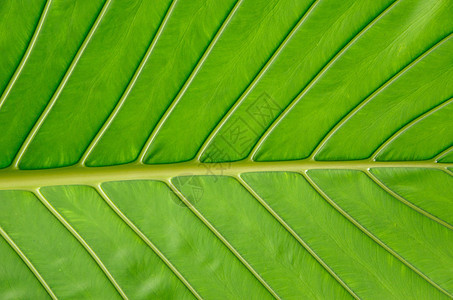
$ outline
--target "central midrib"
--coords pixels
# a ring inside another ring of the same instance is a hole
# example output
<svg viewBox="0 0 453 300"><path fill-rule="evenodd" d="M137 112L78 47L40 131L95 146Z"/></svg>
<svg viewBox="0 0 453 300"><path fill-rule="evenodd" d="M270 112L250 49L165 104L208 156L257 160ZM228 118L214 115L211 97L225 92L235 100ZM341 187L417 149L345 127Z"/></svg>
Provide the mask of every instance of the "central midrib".
<svg viewBox="0 0 453 300"><path fill-rule="evenodd" d="M44 186L59 185L95 185L108 181L131 180L160 180L165 181L178 176L202 175L221 176L236 176L241 173L252 172L260 172L281 171L298 172L313 169L348 169L364 171L373 168L430 168L443 170L448 172L446 168L453 168L453 163L440 163L432 160L414 161L374 161L369 159L345 161L318 161L306 159L302 160L261 162L245 160L235 162L217 163L203 163L196 161L168 164L156 164L152 165L137 163L100 167L83 167L79 165L59 168L32 170L23 170L11 168L0 169L0 190L13 189L31 189Z"/></svg>

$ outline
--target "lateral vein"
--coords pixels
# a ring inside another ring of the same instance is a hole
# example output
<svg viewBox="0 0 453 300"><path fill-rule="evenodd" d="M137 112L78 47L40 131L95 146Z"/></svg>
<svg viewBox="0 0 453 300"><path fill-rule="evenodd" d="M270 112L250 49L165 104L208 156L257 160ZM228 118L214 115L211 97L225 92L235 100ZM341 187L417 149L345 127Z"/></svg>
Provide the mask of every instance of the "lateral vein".
<svg viewBox="0 0 453 300"><path fill-rule="evenodd" d="M300 235L296 233L286 221L272 209L270 205L260 196L258 194L239 174L236 179L274 218L288 231L307 252L309 252L312 257L332 276L352 297L356 299L360 299L358 295L338 276L310 246L304 241Z"/></svg>
<svg viewBox="0 0 453 300"><path fill-rule="evenodd" d="M238 0L221 26L198 62L192 72L188 78L159 121L153 130L148 138L137 159L137 163L143 163L150 147L156 137L164 124L179 102L182 98L194 79L195 78L214 47L220 38L226 28L234 16L244 0Z"/></svg>
<svg viewBox="0 0 453 300"><path fill-rule="evenodd" d="M52 109L65 86L90 41L98 27L100 23L105 15L112 0L107 0L104 5L97 18L95 22L91 28L77 52L69 67L64 76L57 89L48 103L44 110L24 141L12 163L11 168L16 169L18 168L21 159L30 144L36 135L39 130Z"/></svg>
<svg viewBox="0 0 453 300"><path fill-rule="evenodd" d="M37 26L24 55L21 60L18 66L8 84L0 98L0 110L3 105L10 92L21 73L36 43L38 37L41 31L43 25L45 21L52 2L52 0L48 0L42 12Z"/></svg>
<svg viewBox="0 0 453 300"><path fill-rule="evenodd" d="M366 170L364 173L375 183L382 189L395 198L419 213L439 224L446 227L451 230L453 230L453 226L447 222L437 217L412 203L394 191L383 182L375 175L369 170Z"/></svg>
<svg viewBox="0 0 453 300"><path fill-rule="evenodd" d="M420 276L434 287L449 297L453 297L453 295L451 294L414 266L390 247L387 245L360 223L342 208L321 189L305 171L300 173L315 190L332 206L341 214L368 236L379 245L401 262L413 271Z"/></svg>
<svg viewBox="0 0 453 300"><path fill-rule="evenodd" d="M166 183L167 185L178 198L194 213L196 217L200 219L204 224L232 253L252 274L263 286L275 299L281 299L278 295L261 276L242 256L229 242L191 203L176 187L171 181L172 180L167 180Z"/></svg>
<svg viewBox="0 0 453 300"><path fill-rule="evenodd" d="M271 66L279 56L283 50L311 13L316 7L319 4L320 0L315 0L288 34L283 41L275 51L258 74L248 86L244 92L240 96L237 100L222 119L211 132L208 137L203 143L196 155L196 158L199 162L204 153L209 146L217 135L217 134L225 124L240 106L265 74Z"/></svg>
<svg viewBox="0 0 453 300"><path fill-rule="evenodd" d="M55 300L58 299L57 297L52 290L45 280L36 268L31 262L28 258L21 250L18 246L4 230L0 225L0 234L11 247L17 254L27 266L36 278L44 288L51 298Z"/></svg>
<svg viewBox="0 0 453 300"><path fill-rule="evenodd" d="M260 138L251 151L249 157L253 160L258 152L262 145L273 131L293 108L294 108L305 95L331 67L344 53L372 27L395 6L401 0L395 0L379 14L370 22L347 43L340 51L336 53L334 57L325 64L325 65L316 75L291 102L283 111L272 123Z"/></svg>
<svg viewBox="0 0 453 300"><path fill-rule="evenodd" d="M40 191L39 189L34 189L36 190L32 190L33 193L48 210L76 239L80 243L93 259L101 270L106 276L110 282L123 299L128 299L128 298L113 276L92 248L88 244L85 240L72 226L49 202Z"/></svg>
<svg viewBox="0 0 453 300"><path fill-rule="evenodd" d="M442 102L431 109L420 115L416 118L402 127L383 143L380 146L371 156L371 159L376 160L380 153L402 134L406 132L413 126L421 121L425 119L429 116L440 110L453 102L453 98L451 98ZM436 162L445 154L442 152L433 160ZM447 149L447 154L449 150L453 150L453 146L449 149Z"/></svg>
<svg viewBox="0 0 453 300"><path fill-rule="evenodd" d="M91 142L79 162L80 166L84 166L89 156L107 130L113 122L115 118L118 114L126 101L131 91L134 87L144 68L158 41L178 1L179 0L173 0L162 22L147 51L142 59L133 76L127 87L114 109L110 115L107 120Z"/></svg>
<svg viewBox="0 0 453 300"><path fill-rule="evenodd" d="M406 73L453 36L453 34L450 34L438 41L438 42L409 63L393 76L382 84L356 106L344 117L326 134L322 140L317 146L310 156L311 158L315 158L316 156L333 136L335 135L338 130L342 127L355 115L360 111L369 103L373 100L382 92L403 76ZM428 115L422 114L421 118L415 122L411 122L400 131L398 135L402 133L416 123L426 117L430 114L438 110L431 111ZM388 145L387 140L380 148L376 154L372 155L373 159L375 159L377 155L384 147ZM438 109L443 108L442 104ZM396 138L398 136L392 136L392 138ZM447 105L449 102L447 100Z"/></svg>
<svg viewBox="0 0 453 300"><path fill-rule="evenodd" d="M186 287L196 298L201 300L202 298L198 293L187 280L171 262L157 247L132 221L116 206L110 198L105 192L102 188L100 184L99 184L92 186L102 198L109 206L122 220L129 228L133 230L136 235L150 248L174 274Z"/></svg>

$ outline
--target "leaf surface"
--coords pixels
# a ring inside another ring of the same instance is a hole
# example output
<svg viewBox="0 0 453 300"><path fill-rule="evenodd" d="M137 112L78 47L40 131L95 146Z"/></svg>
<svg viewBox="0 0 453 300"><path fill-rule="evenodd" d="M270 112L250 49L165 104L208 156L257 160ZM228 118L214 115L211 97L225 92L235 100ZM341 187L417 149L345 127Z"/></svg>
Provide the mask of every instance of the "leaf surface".
<svg viewBox="0 0 453 300"><path fill-rule="evenodd" d="M25 5L20 1L7 0L0 4L0 131L0 299L54 298L129 299L450 299L453 295L453 5L450 0L273 0L192 0L125 1L113 0L37 0Z"/></svg>

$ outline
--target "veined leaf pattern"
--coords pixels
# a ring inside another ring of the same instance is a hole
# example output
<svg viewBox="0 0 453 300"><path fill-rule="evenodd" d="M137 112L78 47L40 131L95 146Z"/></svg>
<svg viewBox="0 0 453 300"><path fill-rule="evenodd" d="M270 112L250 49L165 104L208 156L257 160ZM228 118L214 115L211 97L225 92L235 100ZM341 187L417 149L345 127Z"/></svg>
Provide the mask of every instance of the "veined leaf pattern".
<svg viewBox="0 0 453 300"><path fill-rule="evenodd" d="M39 0L27 2L8 0L0 5L0 68L0 155L0 299L115 299L438 299L453 298L453 3L449 0L272 0L160 0L156 1L82 0Z"/></svg>

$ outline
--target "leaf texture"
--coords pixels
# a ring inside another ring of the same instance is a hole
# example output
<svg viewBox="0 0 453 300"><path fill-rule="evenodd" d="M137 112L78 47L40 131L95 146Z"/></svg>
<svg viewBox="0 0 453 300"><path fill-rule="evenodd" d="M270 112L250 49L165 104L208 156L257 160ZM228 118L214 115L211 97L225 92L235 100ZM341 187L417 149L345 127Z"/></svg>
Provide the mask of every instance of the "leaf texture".
<svg viewBox="0 0 453 300"><path fill-rule="evenodd" d="M27 2L8 0L0 4L0 231L0 299L453 299L453 3L449 0L223 0L159 0L155 1L83 0L36 0Z"/></svg>

